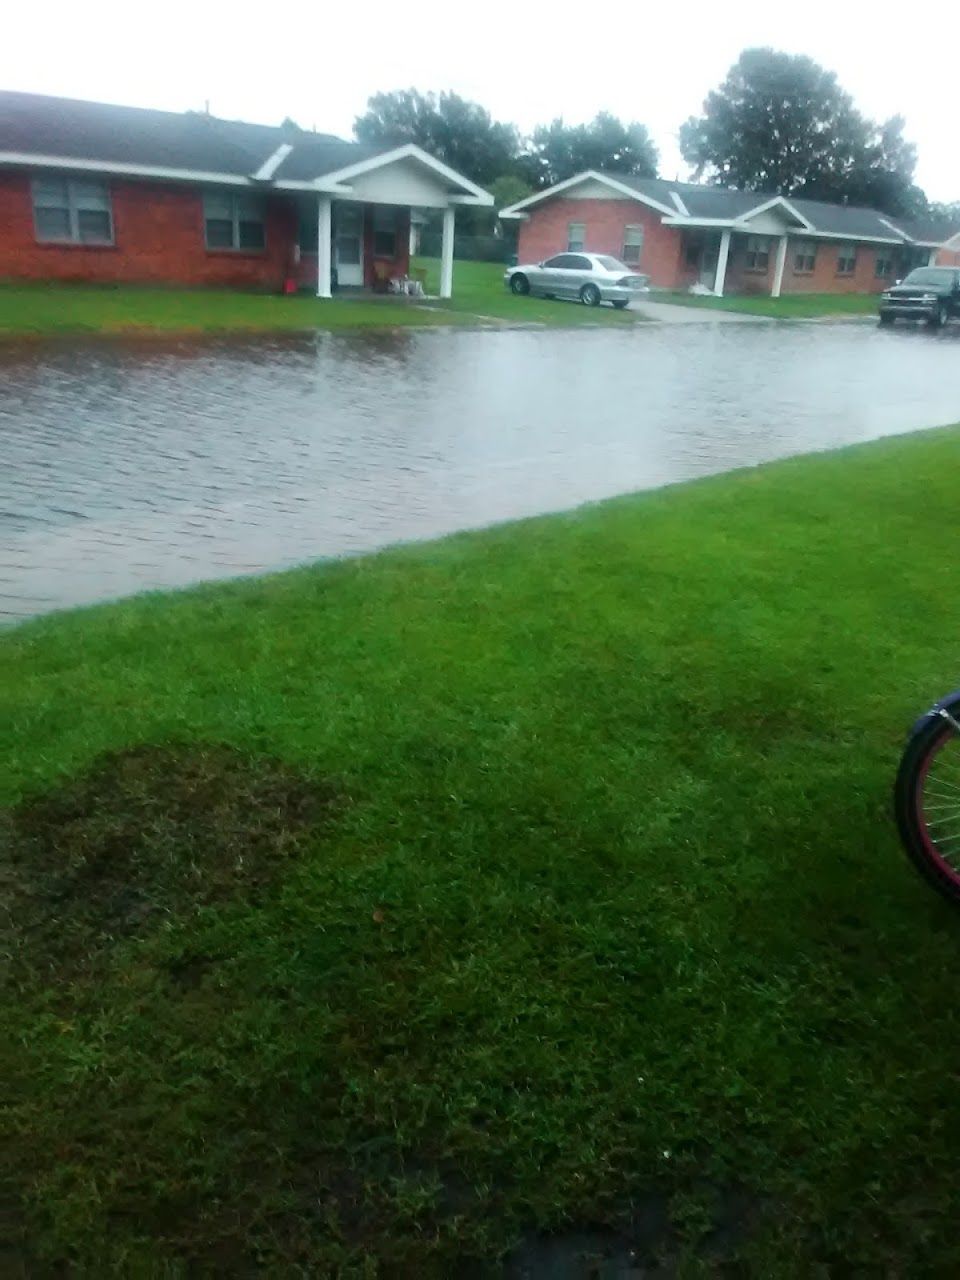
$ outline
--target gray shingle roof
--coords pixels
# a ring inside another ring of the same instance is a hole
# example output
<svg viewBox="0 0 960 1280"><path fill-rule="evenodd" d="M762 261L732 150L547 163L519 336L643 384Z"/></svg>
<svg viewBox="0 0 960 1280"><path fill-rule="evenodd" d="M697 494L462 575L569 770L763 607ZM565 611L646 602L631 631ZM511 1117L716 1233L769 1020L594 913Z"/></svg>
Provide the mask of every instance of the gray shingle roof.
<svg viewBox="0 0 960 1280"><path fill-rule="evenodd" d="M856 206L842 205L791 196L787 200L816 230L831 235L883 239L896 242L900 239L893 227L903 232L906 238L940 244L957 234L960 228L940 220L910 220L887 218L876 210ZM774 193L747 192L711 185L643 178L608 171L607 176L668 207L674 207L670 192L676 192L692 217L710 219L737 218L775 197Z"/></svg>
<svg viewBox="0 0 960 1280"><path fill-rule="evenodd" d="M960 233L960 220L952 222L942 219L922 218L918 219L890 219L908 235L916 241L933 244L942 244Z"/></svg>
<svg viewBox="0 0 960 1280"><path fill-rule="evenodd" d="M176 113L66 99L16 92L0 92L0 151L114 164L134 164L153 168L183 170L247 177L255 173L284 142L294 146L273 177L308 181L376 154L375 150L328 135L221 119L198 112Z"/></svg>

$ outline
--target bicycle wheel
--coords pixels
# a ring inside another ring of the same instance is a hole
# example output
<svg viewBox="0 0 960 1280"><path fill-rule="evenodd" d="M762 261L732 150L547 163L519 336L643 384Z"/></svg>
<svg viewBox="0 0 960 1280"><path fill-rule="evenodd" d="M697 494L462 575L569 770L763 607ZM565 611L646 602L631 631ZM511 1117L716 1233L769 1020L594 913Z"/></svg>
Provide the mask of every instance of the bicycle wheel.
<svg viewBox="0 0 960 1280"><path fill-rule="evenodd" d="M953 902L960 902L960 695L954 694L939 703L915 725L901 759L895 786L895 812L902 842L910 859L931 885Z"/></svg>

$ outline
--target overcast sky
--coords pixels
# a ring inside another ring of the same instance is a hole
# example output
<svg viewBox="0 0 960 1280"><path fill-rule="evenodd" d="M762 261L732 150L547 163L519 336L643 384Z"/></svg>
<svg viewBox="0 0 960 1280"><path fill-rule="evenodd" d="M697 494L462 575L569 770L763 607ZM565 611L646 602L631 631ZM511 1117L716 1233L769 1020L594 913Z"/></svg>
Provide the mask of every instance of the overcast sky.
<svg viewBox="0 0 960 1280"><path fill-rule="evenodd" d="M49 0L43 5L6 5L0 44L0 87L174 110L202 108L207 99L215 115L277 124L287 114L306 127L348 136L370 93L398 88L452 89L525 129L561 114L570 124L592 118L601 109L647 124L660 150L662 175L687 176L675 139L680 122L699 109L706 92L720 82L743 47L762 45L808 54L835 72L866 114L879 119L901 112L920 153L916 179L932 199L960 200L960 107L957 57L960 41L957 0L926 0L918 11L858 0L806 0L802 5L754 0L607 3L564 7L541 0L489 0L472 4L362 0L346 3L173 0L150 6L126 0Z"/></svg>

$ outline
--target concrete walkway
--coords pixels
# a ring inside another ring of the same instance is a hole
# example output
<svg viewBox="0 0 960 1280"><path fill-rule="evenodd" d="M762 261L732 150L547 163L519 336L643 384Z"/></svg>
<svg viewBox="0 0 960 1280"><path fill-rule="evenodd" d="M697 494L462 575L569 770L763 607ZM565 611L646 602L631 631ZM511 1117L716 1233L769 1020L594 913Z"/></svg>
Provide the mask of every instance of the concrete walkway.
<svg viewBox="0 0 960 1280"><path fill-rule="evenodd" d="M697 306L690 306L643 300L632 304L630 309L651 320L670 324L737 323L749 323L770 324L772 318Z"/></svg>

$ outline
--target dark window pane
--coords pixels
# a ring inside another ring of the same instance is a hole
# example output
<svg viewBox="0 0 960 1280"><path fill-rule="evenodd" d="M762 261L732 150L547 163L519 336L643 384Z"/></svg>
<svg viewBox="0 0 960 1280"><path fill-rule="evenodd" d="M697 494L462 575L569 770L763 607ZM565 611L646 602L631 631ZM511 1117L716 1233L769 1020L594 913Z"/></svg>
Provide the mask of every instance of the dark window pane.
<svg viewBox="0 0 960 1280"><path fill-rule="evenodd" d="M640 261L641 245L637 244L630 244L628 243L623 246L623 251L622 256L625 263L635 263Z"/></svg>
<svg viewBox="0 0 960 1280"><path fill-rule="evenodd" d="M374 232L374 254L379 257L383 257L394 258L396 251L396 233L393 231L387 231L379 230Z"/></svg>
<svg viewBox="0 0 960 1280"><path fill-rule="evenodd" d="M108 212L80 209L77 215L79 238L83 243L109 243L111 238L110 218Z"/></svg>
<svg viewBox="0 0 960 1280"><path fill-rule="evenodd" d="M37 232L40 239L53 239L62 240L71 238L69 215L66 208L38 207L35 211Z"/></svg>
<svg viewBox="0 0 960 1280"><path fill-rule="evenodd" d="M233 202L231 196L220 192L209 192L204 195L204 205L205 215L208 220L232 220Z"/></svg>
<svg viewBox="0 0 960 1280"><path fill-rule="evenodd" d="M316 253L318 246L318 223L316 218L301 219L298 236L301 251L309 253Z"/></svg>
<svg viewBox="0 0 960 1280"><path fill-rule="evenodd" d="M216 248L233 248L233 225L231 221L223 219L207 219L206 224L206 242L209 247Z"/></svg>
<svg viewBox="0 0 960 1280"><path fill-rule="evenodd" d="M67 191L67 181L49 178L35 178L32 184L34 203L39 206L66 207L68 202Z"/></svg>
<svg viewBox="0 0 960 1280"><path fill-rule="evenodd" d="M109 209L109 199L106 187L104 183L71 181L70 185L71 199L76 207L84 209L105 210Z"/></svg>
<svg viewBox="0 0 960 1280"><path fill-rule="evenodd" d="M239 248L244 249L256 250L263 249L265 245L264 228L262 222L256 221L239 221Z"/></svg>

